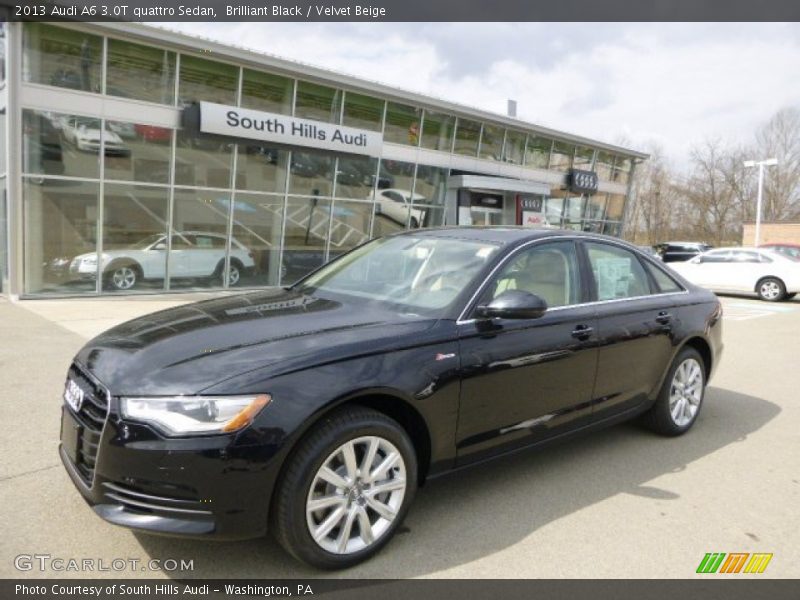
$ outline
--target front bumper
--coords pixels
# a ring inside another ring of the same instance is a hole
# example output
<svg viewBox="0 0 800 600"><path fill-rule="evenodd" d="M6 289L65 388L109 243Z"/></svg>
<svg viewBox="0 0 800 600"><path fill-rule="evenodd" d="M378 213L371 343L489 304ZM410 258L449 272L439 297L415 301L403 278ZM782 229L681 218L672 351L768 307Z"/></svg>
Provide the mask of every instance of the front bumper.
<svg viewBox="0 0 800 600"><path fill-rule="evenodd" d="M208 436L182 439L163 437L145 425L124 421L119 414L116 399L110 398L108 416L100 431L79 430L92 424L66 405L62 405L62 431L59 452L62 461L76 488L98 516L114 524L150 533L174 536L201 536L232 540L260 537L266 533L271 494L279 471L278 446L265 442L259 432L247 429L237 434ZM77 428L77 441L68 439ZM92 459L84 455L95 452Z"/></svg>

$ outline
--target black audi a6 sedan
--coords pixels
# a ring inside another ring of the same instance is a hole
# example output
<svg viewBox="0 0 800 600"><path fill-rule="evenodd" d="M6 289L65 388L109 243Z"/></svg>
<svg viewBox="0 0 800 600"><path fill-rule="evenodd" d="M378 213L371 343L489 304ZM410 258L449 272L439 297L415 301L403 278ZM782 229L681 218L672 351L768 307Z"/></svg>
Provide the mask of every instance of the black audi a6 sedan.
<svg viewBox="0 0 800 600"><path fill-rule="evenodd" d="M68 372L62 414L60 455L77 488L99 516L113 523L153 533L238 539L261 536L269 529L293 556L318 567L340 569L368 558L388 542L408 511L416 489L425 479L480 460L638 416L659 434L683 435L697 419L707 382L721 353L721 307L715 296L670 272L656 259L617 239L575 232L505 228L448 228L410 232L374 240L336 259L291 287L267 289L181 306L126 322L90 341L77 355Z"/></svg>

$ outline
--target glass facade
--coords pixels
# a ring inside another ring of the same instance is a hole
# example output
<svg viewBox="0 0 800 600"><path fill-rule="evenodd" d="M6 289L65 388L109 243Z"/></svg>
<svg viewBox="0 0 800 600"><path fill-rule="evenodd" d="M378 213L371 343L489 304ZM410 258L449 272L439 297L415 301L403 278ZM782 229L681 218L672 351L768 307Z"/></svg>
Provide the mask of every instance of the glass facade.
<svg viewBox="0 0 800 600"><path fill-rule="evenodd" d="M455 126L455 116L443 114L425 110L421 144L423 148L447 152L451 151Z"/></svg>
<svg viewBox="0 0 800 600"><path fill-rule="evenodd" d="M298 81L295 102L295 116L328 123L340 123L342 92L334 88L303 81Z"/></svg>
<svg viewBox="0 0 800 600"><path fill-rule="evenodd" d="M176 53L117 39L110 38L107 45L106 78L106 93L109 95L170 105L174 104L174 90L176 59Z"/></svg>
<svg viewBox="0 0 800 600"><path fill-rule="evenodd" d="M242 76L241 106L246 108L281 114L291 114L294 89L294 84L291 79L277 75L255 71L250 69L243 69Z"/></svg>
<svg viewBox="0 0 800 600"><path fill-rule="evenodd" d="M67 113L55 106L48 111L22 106L21 148L23 237L22 294L109 294L290 284L327 261L374 237L403 230L444 225L450 169L422 160L409 162L391 157L406 153L386 151L381 158L209 136L149 122L145 103L181 109L193 102L208 101L381 132L385 143L419 148L420 157L431 150L447 156L470 157L487 164L487 174L504 167L496 162L564 173L571 167L596 170L601 182L616 183L618 192L629 181L632 158L500 125L302 79L131 41L43 23L20 24L23 35L23 80L30 84L69 89L139 103L134 118L123 120ZM544 204L548 225L619 234L626 198L625 193L569 194L564 183L554 184ZM0 171L0 224L6 219L5 180ZM0 163L5 171L4 135L0 135ZM1 238L0 266L5 259L6 241ZM6 115L0 112L0 130Z"/></svg>
<svg viewBox="0 0 800 600"><path fill-rule="evenodd" d="M24 35L23 80L30 82L89 92L102 92L103 40L101 36L93 35L80 31L53 26L45 23L25 23Z"/></svg>

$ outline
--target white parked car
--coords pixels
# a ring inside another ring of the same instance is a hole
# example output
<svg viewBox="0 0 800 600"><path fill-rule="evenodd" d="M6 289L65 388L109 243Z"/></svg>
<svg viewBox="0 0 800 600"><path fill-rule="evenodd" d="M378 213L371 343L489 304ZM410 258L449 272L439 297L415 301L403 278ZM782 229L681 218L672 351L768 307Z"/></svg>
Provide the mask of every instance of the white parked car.
<svg viewBox="0 0 800 600"><path fill-rule="evenodd" d="M411 229L419 228L423 221L425 213L424 209L412 207L412 202L426 201L425 195L413 194L407 190L392 188L388 188L371 193L367 198L376 200L376 213L385 217L405 227L406 223L410 221Z"/></svg>
<svg viewBox="0 0 800 600"><path fill-rule="evenodd" d="M101 259L103 278L107 285L113 289L123 291L133 289L141 280L164 279L166 274L167 237L163 234L154 234L127 248L103 251ZM170 278L221 278L224 268L226 245L226 237L215 233L188 231L173 233L170 257ZM228 280L230 286L237 285L243 274L254 269L255 265L253 253L234 238L231 245L230 265ZM97 253L88 253L74 257L68 270L74 278L94 278L97 272Z"/></svg>
<svg viewBox="0 0 800 600"><path fill-rule="evenodd" d="M65 140L80 150L88 152L99 152L102 139L106 155L126 156L130 154L130 150L119 135L112 131L101 131L100 122L97 118L79 117L71 117L62 123L61 131Z"/></svg>
<svg viewBox="0 0 800 600"><path fill-rule="evenodd" d="M667 265L694 284L719 292L754 293L760 298L767 301L779 301L793 298L800 290L800 263L777 253L764 249L745 247L715 248L684 262L671 262Z"/></svg>

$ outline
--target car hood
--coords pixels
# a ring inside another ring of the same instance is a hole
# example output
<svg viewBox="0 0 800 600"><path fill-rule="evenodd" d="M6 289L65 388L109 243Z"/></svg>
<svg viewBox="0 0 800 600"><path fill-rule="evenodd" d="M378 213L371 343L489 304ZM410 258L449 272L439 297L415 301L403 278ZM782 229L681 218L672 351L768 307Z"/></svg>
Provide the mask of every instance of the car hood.
<svg viewBox="0 0 800 600"><path fill-rule="evenodd" d="M137 395L196 394L229 379L259 369L265 378L352 357L383 352L418 342L422 334L432 328L437 319L412 315L401 315L377 303L360 303L356 306L344 301L305 295L295 291L273 288L260 291L189 304L144 316L117 326L90 341L75 358L115 395Z"/></svg>

